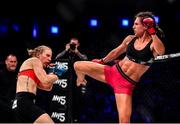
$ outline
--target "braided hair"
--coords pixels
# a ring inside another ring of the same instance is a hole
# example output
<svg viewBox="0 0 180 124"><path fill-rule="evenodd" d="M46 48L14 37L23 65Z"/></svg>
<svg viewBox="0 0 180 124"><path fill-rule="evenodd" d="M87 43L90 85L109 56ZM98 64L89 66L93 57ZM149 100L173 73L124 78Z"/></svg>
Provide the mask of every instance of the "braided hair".
<svg viewBox="0 0 180 124"><path fill-rule="evenodd" d="M39 46L33 49L27 49L28 53L29 56L33 57L37 57L44 52L45 49L52 49L44 45L40 45L42 46Z"/></svg>

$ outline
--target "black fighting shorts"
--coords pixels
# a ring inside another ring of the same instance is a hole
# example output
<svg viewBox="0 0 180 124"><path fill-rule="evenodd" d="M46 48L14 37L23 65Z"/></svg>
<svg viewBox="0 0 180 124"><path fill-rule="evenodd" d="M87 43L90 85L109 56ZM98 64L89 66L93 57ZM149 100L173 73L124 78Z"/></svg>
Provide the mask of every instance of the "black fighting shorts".
<svg viewBox="0 0 180 124"><path fill-rule="evenodd" d="M36 98L35 94L27 92L18 92L16 95L15 99L13 103L12 108L14 112L16 121L20 123L32 123L40 116L45 113L46 113L46 112L37 106L35 104L35 96Z"/></svg>

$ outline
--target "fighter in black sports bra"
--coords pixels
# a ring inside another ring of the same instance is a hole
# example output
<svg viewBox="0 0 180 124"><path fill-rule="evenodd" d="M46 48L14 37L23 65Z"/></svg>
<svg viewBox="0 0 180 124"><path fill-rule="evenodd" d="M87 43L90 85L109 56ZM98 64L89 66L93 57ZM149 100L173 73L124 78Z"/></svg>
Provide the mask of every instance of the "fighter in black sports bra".
<svg viewBox="0 0 180 124"><path fill-rule="evenodd" d="M152 40L146 45L144 49L140 50L136 50L134 47L134 42L135 44L136 37L132 39L132 40L128 45L126 55L130 60L135 62L137 63L146 62L150 60L152 58L154 58L152 51L150 50L150 46L152 42Z"/></svg>

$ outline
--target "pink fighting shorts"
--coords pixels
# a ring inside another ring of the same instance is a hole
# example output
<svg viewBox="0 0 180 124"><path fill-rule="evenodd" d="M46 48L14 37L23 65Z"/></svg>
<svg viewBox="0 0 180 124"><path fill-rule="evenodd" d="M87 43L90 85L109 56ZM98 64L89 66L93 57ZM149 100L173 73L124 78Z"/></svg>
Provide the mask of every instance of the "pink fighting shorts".
<svg viewBox="0 0 180 124"><path fill-rule="evenodd" d="M138 83L136 82L131 79L126 75L124 73L118 64L115 65L111 66L106 65L104 68L105 79L108 83L109 84L111 85L114 90L115 93L122 94L122 93L125 94L132 95L133 90L135 86Z"/></svg>

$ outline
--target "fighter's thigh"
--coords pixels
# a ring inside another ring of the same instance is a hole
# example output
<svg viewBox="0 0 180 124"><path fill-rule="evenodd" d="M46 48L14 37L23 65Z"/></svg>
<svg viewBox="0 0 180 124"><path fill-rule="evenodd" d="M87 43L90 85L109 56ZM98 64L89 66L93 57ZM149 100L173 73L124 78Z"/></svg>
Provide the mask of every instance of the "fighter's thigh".
<svg viewBox="0 0 180 124"><path fill-rule="evenodd" d="M47 113L45 113L43 114L35 120L34 124L39 123L49 123L53 124L54 122L53 121Z"/></svg>
<svg viewBox="0 0 180 124"><path fill-rule="evenodd" d="M104 69L104 65L103 65L89 61L78 61L74 63L74 68L76 71L80 71L86 73L96 72L97 73L103 73L104 72L103 67Z"/></svg>
<svg viewBox="0 0 180 124"><path fill-rule="evenodd" d="M104 65L96 63L89 61L78 61L74 63L74 67L76 71L80 71L80 72L85 74L91 77L104 82L105 81L104 74Z"/></svg>
<svg viewBox="0 0 180 124"><path fill-rule="evenodd" d="M118 111L121 116L130 116L132 111L132 96L127 94L115 94L115 97Z"/></svg>

